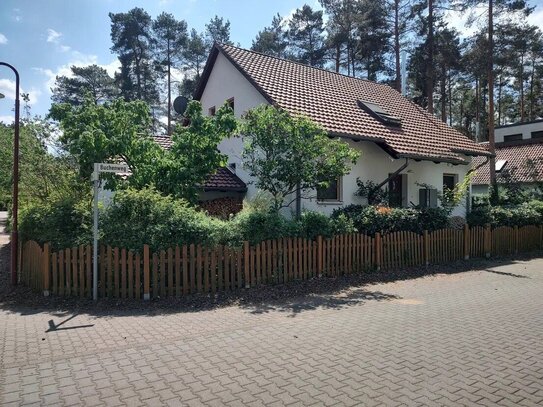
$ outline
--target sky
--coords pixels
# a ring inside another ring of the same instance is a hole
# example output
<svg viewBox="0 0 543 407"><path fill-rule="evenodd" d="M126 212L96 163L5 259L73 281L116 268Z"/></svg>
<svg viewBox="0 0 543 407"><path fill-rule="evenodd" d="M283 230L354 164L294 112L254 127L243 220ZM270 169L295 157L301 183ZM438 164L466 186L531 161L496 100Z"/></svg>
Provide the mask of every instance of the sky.
<svg viewBox="0 0 543 407"><path fill-rule="evenodd" d="M51 88L57 75L69 74L71 65L82 66L97 64L104 67L112 76L119 65L116 56L111 53L110 26L109 12L125 12L134 7L142 7L154 18L163 11L171 13L178 19L185 19L190 27L202 32L207 22L216 15L231 21L231 40L245 48L249 48L258 31L271 24L271 19L276 13L287 16L306 2L314 8L320 8L317 0L89 0L0 0L0 60L14 65L19 71L21 78L21 91L29 93L32 114L45 115L50 107ZM13 105L15 85L13 74L6 67L0 67L0 93L5 94L5 99L0 99L0 121L10 124L13 120ZM528 21L543 27L543 0L532 0L531 4L537 8ZM449 14L448 19L451 25L467 35L472 29L464 27L465 17Z"/></svg>

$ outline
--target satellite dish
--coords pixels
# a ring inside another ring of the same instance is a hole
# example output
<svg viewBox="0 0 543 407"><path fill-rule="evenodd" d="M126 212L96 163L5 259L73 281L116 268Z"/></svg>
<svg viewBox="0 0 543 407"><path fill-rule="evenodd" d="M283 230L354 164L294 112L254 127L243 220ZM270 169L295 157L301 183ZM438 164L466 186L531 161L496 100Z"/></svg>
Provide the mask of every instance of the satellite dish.
<svg viewBox="0 0 543 407"><path fill-rule="evenodd" d="M182 96L177 96L179 97L176 97L173 103L173 107L176 113L180 114L182 115L185 111L187 107L188 103L188 99L186 97Z"/></svg>

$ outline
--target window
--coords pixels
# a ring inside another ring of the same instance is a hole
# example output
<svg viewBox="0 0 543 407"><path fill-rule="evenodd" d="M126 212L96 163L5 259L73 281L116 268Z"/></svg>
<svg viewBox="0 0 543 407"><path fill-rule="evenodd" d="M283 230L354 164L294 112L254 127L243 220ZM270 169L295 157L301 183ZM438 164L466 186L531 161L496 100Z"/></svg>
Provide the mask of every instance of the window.
<svg viewBox="0 0 543 407"><path fill-rule="evenodd" d="M389 206L394 207L407 207L408 202L407 193L407 174L398 174L389 180L388 184L389 198Z"/></svg>
<svg viewBox="0 0 543 407"><path fill-rule="evenodd" d="M543 138L543 131L536 131L531 133L531 137L532 139L536 139Z"/></svg>
<svg viewBox="0 0 543 407"><path fill-rule="evenodd" d="M330 182L327 188L317 188L317 201L324 202L337 201L341 201L341 179L337 179Z"/></svg>
<svg viewBox="0 0 543 407"><path fill-rule="evenodd" d="M377 104L372 102L366 101L358 100L358 106L371 116L383 123L387 125L398 127L401 126L401 119L392 115Z"/></svg>
<svg viewBox="0 0 543 407"><path fill-rule="evenodd" d="M497 160L495 164L495 168L496 172L500 173L503 169L507 163L507 160L506 160L500 159L502 160Z"/></svg>
<svg viewBox="0 0 543 407"><path fill-rule="evenodd" d="M209 117L210 116L215 116L216 110L215 106L211 107L208 110Z"/></svg>
<svg viewBox="0 0 543 407"><path fill-rule="evenodd" d="M235 112L235 108L234 99L233 97L229 99L226 102L229 107Z"/></svg>
<svg viewBox="0 0 543 407"><path fill-rule="evenodd" d="M508 135L504 136L504 142L508 142L522 140L522 134L514 134L512 135Z"/></svg>
<svg viewBox="0 0 543 407"><path fill-rule="evenodd" d="M453 190L457 184L458 182L458 175L456 174L443 174L443 190L447 189L449 190Z"/></svg>

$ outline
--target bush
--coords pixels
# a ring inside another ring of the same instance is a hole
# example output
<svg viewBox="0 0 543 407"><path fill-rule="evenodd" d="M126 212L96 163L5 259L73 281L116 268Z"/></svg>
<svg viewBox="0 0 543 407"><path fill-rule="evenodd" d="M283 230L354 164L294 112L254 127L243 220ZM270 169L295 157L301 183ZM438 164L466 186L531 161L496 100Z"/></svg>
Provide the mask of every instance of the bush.
<svg viewBox="0 0 543 407"><path fill-rule="evenodd" d="M481 226L490 225L494 227L505 226L515 226L538 225L543 223L543 202L539 201L530 201L519 205L499 206L484 206L476 208L469 213L467 217L467 221L470 226Z"/></svg>
<svg viewBox="0 0 543 407"><path fill-rule="evenodd" d="M88 244L92 242L92 216L90 210L90 200L86 202L79 201L72 198L66 198L46 203L35 203L29 204L21 209L19 216L19 233L22 242L30 240L34 240L41 244L49 242L54 250L77 246L81 244Z"/></svg>
<svg viewBox="0 0 543 407"><path fill-rule="evenodd" d="M152 188L140 190L129 189L117 192L112 203L104 212L101 217L102 243L133 250L141 250L144 244L148 244L153 251L185 244L198 243L205 245L212 245L223 242L228 238L227 227L228 223L208 216L191 206L185 201L162 195Z"/></svg>
<svg viewBox="0 0 543 407"><path fill-rule="evenodd" d="M445 209L439 208L414 209L410 208L388 208L371 206L352 205L335 210L332 216L334 218L344 216L351 220L354 226L358 231L372 235L376 233L388 233L396 231L411 231L417 233L421 233L425 230L431 231L448 227L449 222L448 213Z"/></svg>
<svg viewBox="0 0 543 407"><path fill-rule="evenodd" d="M274 239L295 235L295 227L292 221L288 220L279 214L271 211L264 211L249 209L244 209L233 218L229 225L229 229L228 240L233 244L238 245L246 240L253 244L266 240Z"/></svg>

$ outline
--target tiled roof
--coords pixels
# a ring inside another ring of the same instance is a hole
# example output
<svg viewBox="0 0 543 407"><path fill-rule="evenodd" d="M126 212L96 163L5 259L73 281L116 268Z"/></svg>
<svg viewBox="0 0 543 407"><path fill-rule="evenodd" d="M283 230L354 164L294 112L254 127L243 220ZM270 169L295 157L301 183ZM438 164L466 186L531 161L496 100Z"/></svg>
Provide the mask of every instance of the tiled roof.
<svg viewBox="0 0 543 407"><path fill-rule="evenodd" d="M330 134L354 139L375 141L395 156L460 163L466 162L460 153L471 155L488 155L488 151L462 134L428 113L389 86L320 69L231 46L215 44L194 97L200 99L218 52L223 53L269 102L290 112L306 115L326 129ZM373 102L385 109L388 113L401 119L401 127L387 126L359 107L358 101Z"/></svg>
<svg viewBox="0 0 543 407"><path fill-rule="evenodd" d="M543 181L543 140L536 143L531 142L504 144L496 144L496 161L501 160L506 160L504 170L514 170L513 173L514 180L518 182L526 182ZM490 183L489 165L484 165L478 169L472 181L473 185L485 185ZM484 162L484 157L476 157L473 161L474 167ZM529 160L534 163L533 169L526 165ZM489 143L480 143L485 147ZM536 175L536 179L534 181L534 175ZM500 176L497 177L499 183Z"/></svg>
<svg viewBox="0 0 543 407"><path fill-rule="evenodd" d="M204 185L203 188L204 191L234 191L245 192L247 188L246 184L235 174L226 167L220 167L215 174L211 175ZM154 139L159 145L165 149L171 148L172 144L171 138L167 136L155 136Z"/></svg>
<svg viewBox="0 0 543 407"><path fill-rule="evenodd" d="M204 191L221 191L225 190L234 191L245 192L247 188L246 184L235 174L226 167L221 167L208 179L203 188Z"/></svg>

